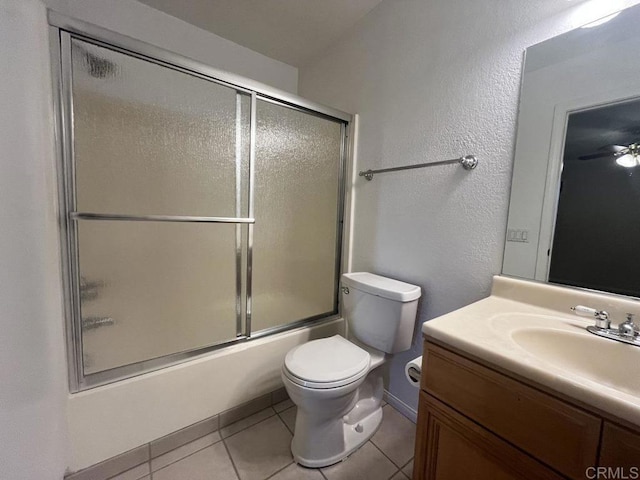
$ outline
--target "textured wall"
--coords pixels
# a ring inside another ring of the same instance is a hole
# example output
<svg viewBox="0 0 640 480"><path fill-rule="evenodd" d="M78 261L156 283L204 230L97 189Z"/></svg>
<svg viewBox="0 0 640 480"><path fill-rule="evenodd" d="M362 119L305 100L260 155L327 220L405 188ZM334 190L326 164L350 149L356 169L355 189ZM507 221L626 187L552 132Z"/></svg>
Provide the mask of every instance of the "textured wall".
<svg viewBox="0 0 640 480"><path fill-rule="evenodd" d="M483 297L489 293L492 274L500 273L507 215L522 55L526 47L611 12L631 2L588 2L500 0L473 1L467 0L386 0L358 23L351 33L310 64L299 70L299 91L301 95L360 115L357 162L360 170L440 160L473 153L481 160L477 169L469 173L454 165L379 175L371 183L359 178L355 185L355 222L353 270L368 270L421 285L424 292L417 325ZM416 328L413 348L390 361L389 390L412 408L417 405L417 391L407 383L402 372L405 361L421 354L421 338Z"/></svg>
<svg viewBox="0 0 640 480"><path fill-rule="evenodd" d="M0 446L0 477L5 480L60 480L64 472L66 453L66 375L59 265L55 186L50 77L45 10L34 2L19 0L0 0L0 65L4 66L0 88L0 241Z"/></svg>

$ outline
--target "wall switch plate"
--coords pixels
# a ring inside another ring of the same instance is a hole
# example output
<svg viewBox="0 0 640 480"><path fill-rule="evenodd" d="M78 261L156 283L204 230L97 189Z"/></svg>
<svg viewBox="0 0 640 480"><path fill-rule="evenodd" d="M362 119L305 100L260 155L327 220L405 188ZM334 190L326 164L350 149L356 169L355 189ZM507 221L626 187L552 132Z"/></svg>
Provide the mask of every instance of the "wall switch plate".
<svg viewBox="0 0 640 480"><path fill-rule="evenodd" d="M521 229L508 229L507 234L507 241L512 242L529 243L529 231Z"/></svg>

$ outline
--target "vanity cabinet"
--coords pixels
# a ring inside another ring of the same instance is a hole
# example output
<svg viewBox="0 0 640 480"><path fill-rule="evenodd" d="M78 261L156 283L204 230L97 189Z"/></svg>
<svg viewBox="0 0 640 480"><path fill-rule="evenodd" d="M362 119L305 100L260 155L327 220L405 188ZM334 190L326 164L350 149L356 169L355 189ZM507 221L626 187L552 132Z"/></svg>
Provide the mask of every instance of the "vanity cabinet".
<svg viewBox="0 0 640 480"><path fill-rule="evenodd" d="M609 422L605 422L603 427L602 444L599 460L599 465L613 467L622 467L626 469L637 468L640 474L640 434L618 426Z"/></svg>
<svg viewBox="0 0 640 480"><path fill-rule="evenodd" d="M484 479L551 479L560 478L583 479L588 468L600 465L626 466L619 456L624 456L629 462L640 464L640 436L636 433L605 421L597 414L585 410L427 340L424 351L413 480L455 480L463 478ZM600 447L601 433L603 441Z"/></svg>
<svg viewBox="0 0 640 480"><path fill-rule="evenodd" d="M459 479L490 480L553 480L563 478L541 463L536 461L496 435L462 415L422 390L420 394L419 419L417 434L416 454L413 479Z"/></svg>

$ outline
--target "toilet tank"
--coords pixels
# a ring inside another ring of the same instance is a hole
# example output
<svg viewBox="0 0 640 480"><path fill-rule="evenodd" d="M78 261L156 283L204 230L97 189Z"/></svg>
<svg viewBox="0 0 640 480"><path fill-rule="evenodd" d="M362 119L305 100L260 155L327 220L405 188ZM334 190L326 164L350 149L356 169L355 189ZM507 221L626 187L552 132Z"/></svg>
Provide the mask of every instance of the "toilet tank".
<svg viewBox="0 0 640 480"><path fill-rule="evenodd" d="M348 323L349 329L349 334L365 344L387 353L401 352L410 348L415 324L418 300L421 295L420 287L385 277L366 272L356 272L342 274L342 313Z"/></svg>

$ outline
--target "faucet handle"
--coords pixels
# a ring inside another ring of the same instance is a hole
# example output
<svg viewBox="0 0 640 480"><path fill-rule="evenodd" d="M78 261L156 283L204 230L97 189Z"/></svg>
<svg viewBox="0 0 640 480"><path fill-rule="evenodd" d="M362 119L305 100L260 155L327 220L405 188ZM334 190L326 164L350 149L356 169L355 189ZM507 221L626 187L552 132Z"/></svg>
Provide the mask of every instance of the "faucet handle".
<svg viewBox="0 0 640 480"><path fill-rule="evenodd" d="M620 336L628 338L634 338L638 333L635 326L634 319L635 314L627 313L626 316L626 320L618 325L618 332Z"/></svg>
<svg viewBox="0 0 640 480"><path fill-rule="evenodd" d="M596 322L595 326L600 329L610 329L610 323L609 316L607 312L603 310L598 310L588 307L582 305L578 305L570 308L578 315L583 316L594 317Z"/></svg>

